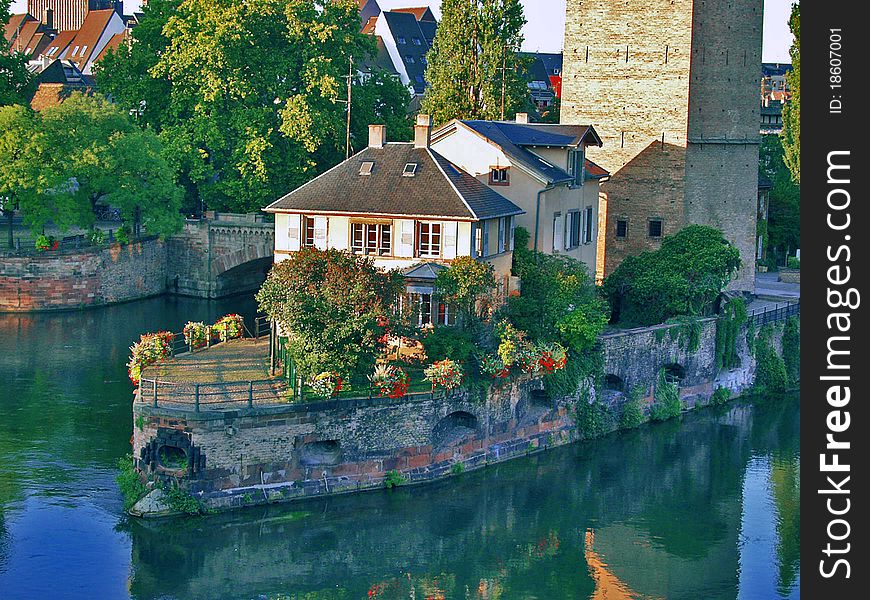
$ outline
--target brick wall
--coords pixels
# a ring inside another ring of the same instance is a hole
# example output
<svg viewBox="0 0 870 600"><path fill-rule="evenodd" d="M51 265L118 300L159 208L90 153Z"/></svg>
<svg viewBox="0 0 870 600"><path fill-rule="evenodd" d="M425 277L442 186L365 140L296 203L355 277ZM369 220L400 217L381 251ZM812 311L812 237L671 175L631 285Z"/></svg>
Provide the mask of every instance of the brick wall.
<svg viewBox="0 0 870 600"><path fill-rule="evenodd" d="M104 248L81 251L56 251L27 256L4 256L0 263L0 312L81 308L147 297L164 293L166 284L165 277L166 250L164 242L156 238L152 238L124 246L116 244Z"/></svg>

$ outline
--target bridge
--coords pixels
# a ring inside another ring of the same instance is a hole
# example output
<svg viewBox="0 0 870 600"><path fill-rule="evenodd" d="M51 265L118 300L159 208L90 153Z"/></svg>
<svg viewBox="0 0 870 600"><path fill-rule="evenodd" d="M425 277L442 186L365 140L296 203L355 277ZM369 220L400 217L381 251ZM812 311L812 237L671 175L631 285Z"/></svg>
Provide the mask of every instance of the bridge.
<svg viewBox="0 0 870 600"><path fill-rule="evenodd" d="M231 214L208 211L205 219L185 220L183 231L166 239L167 254L166 271L168 293L206 298L218 298L238 293L252 291L259 288L273 262L274 242L274 223L268 221L266 215L256 214Z"/></svg>

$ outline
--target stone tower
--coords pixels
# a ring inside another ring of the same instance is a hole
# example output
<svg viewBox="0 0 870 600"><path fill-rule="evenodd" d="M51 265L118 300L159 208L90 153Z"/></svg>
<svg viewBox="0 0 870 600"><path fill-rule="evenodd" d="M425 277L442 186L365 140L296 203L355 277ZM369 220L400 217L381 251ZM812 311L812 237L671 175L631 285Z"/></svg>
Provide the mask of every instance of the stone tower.
<svg viewBox="0 0 870 600"><path fill-rule="evenodd" d="M759 119L758 81L761 65L763 0L567 0L561 117L563 123L591 123L602 136L604 147L588 149L589 158L611 172L611 179L602 185L603 222L600 227L598 276L609 274L626 256L657 248L663 236L674 233L689 223L716 226L739 249L744 264L732 289L754 291Z"/></svg>

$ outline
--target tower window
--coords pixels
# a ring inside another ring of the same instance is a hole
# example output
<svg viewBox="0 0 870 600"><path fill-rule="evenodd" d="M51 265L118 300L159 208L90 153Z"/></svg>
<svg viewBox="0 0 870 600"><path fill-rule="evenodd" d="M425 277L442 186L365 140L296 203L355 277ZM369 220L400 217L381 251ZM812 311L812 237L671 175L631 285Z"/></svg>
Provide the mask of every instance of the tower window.
<svg viewBox="0 0 870 600"><path fill-rule="evenodd" d="M658 238L662 236L662 220L649 220L649 237L654 238Z"/></svg>
<svg viewBox="0 0 870 600"><path fill-rule="evenodd" d="M616 220L616 238L627 238L627 220Z"/></svg>

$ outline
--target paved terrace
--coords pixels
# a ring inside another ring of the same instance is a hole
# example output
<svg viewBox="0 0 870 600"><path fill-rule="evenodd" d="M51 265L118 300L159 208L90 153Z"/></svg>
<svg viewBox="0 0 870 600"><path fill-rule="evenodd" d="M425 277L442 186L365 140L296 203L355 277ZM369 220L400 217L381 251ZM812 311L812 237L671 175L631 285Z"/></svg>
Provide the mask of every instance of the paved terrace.
<svg viewBox="0 0 870 600"><path fill-rule="evenodd" d="M269 375L269 341L268 337L257 340L250 338L232 340L190 353L179 354L168 360L148 367L143 370L140 387L141 401L159 405L188 406L199 404L204 409L222 409L234 404L238 407L249 405L273 405L287 402L288 388L284 379L279 376L274 377Z"/></svg>

